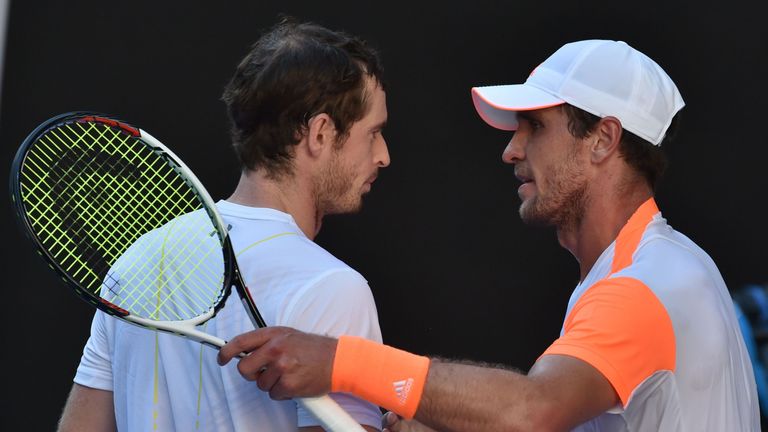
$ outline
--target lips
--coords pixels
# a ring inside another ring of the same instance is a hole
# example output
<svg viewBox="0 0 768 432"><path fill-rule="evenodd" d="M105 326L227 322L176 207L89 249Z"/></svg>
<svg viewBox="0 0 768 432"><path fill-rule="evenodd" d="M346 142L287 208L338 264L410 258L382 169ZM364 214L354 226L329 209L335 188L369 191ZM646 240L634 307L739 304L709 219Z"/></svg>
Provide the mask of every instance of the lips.
<svg viewBox="0 0 768 432"><path fill-rule="evenodd" d="M370 191L372 187L373 182L377 179L378 175L379 174L375 173L367 179L363 184L362 189L363 187L363 193L366 193Z"/></svg>
<svg viewBox="0 0 768 432"><path fill-rule="evenodd" d="M378 176L378 172L374 172L364 183L371 184L376 180Z"/></svg>
<svg viewBox="0 0 768 432"><path fill-rule="evenodd" d="M535 192L535 183L533 178L526 172L522 169L515 170L515 177L522 183L517 190L518 194L523 201L528 197L532 196Z"/></svg>
<svg viewBox="0 0 768 432"><path fill-rule="evenodd" d="M521 170L520 172L516 170L515 172L515 176L522 184L533 182L533 178L528 175Z"/></svg>

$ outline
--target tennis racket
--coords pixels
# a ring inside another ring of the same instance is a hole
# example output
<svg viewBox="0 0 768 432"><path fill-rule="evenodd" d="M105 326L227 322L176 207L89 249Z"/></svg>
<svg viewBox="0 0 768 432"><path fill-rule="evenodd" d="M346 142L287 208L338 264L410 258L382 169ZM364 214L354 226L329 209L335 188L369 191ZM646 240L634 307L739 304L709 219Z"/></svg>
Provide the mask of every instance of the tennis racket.
<svg viewBox="0 0 768 432"><path fill-rule="evenodd" d="M211 197L189 168L165 146L143 130L100 114L84 112L71 112L54 117L37 127L22 144L13 162L10 181L11 195L17 215L39 253L77 295L103 312L133 324L182 336L216 348L222 347L226 341L195 328L211 319L221 309L234 287L255 327L264 327L265 323L241 277L227 230ZM328 431L363 431L362 427L327 395L322 397L297 399Z"/></svg>

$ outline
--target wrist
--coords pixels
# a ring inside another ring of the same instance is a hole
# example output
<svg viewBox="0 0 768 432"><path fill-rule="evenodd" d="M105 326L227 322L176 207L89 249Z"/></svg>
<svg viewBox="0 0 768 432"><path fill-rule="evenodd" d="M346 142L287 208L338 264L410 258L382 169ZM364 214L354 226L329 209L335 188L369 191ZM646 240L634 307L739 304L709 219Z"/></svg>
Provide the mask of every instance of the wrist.
<svg viewBox="0 0 768 432"><path fill-rule="evenodd" d="M406 418L411 418L415 415L424 389L430 362L429 358L417 355L358 337L341 336L337 344L332 373L331 390L335 392L349 392L394 412Z"/></svg>

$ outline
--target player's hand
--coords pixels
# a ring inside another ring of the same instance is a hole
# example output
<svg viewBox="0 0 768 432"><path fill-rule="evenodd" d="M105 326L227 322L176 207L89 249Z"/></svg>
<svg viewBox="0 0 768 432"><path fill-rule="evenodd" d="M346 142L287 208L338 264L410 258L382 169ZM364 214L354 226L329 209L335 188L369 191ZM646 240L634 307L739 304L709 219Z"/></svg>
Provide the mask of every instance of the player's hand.
<svg viewBox="0 0 768 432"><path fill-rule="evenodd" d="M386 412L382 417L382 432L435 432L435 430L424 425L415 420L407 420L403 419L393 412Z"/></svg>
<svg viewBox="0 0 768 432"><path fill-rule="evenodd" d="M268 392L272 399L279 400L292 398L324 395L330 391L333 362L338 340L332 338L305 333L286 327L268 327L239 335L227 343L218 354L219 365L225 365L233 358L244 352L250 353L239 361L238 368L241 375L248 380L256 382L261 390Z"/></svg>

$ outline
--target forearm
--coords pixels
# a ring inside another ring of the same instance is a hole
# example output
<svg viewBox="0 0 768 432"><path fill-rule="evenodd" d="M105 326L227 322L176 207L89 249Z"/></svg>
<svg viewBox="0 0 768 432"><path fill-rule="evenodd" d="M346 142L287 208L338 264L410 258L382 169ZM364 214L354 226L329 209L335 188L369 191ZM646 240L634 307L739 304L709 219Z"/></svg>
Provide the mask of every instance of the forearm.
<svg viewBox="0 0 768 432"><path fill-rule="evenodd" d="M439 430L511 430L557 430L547 423L553 416L549 413L552 399L545 394L552 386L545 381L534 379L509 370L476 364L462 364L423 357L390 347L355 338L344 337L339 340L334 361L332 390L350 392L373 402L406 418L414 417L422 423Z"/></svg>
<svg viewBox="0 0 768 432"><path fill-rule="evenodd" d="M421 400L415 416L419 421L439 430L481 431L486 430L511 431L566 431L622 403L613 387L602 374L587 363L573 357L556 355L546 355L539 359L526 375L499 368L432 361Z"/></svg>
<svg viewBox="0 0 768 432"><path fill-rule="evenodd" d="M248 357L240 361L239 368L245 378L258 381L259 387L276 399L321 395L333 391L352 393L407 418L415 417L422 423L439 430L483 431L488 430L510 431L521 430L552 431L568 430L602 413L621 402L611 383L595 368L580 359L562 355L546 355L541 357L526 375L503 369L433 360L359 338L345 336L337 340L331 338L306 334L290 329L273 327L255 331L235 338L219 352L219 363L225 364L241 352L251 352Z"/></svg>
<svg viewBox="0 0 768 432"><path fill-rule="evenodd" d="M465 364L449 363L433 360L431 363L423 395L415 417L419 421L438 430L453 431L511 431L548 430L545 421L548 409L546 399L541 396L537 383L524 375L509 370Z"/></svg>
<svg viewBox="0 0 768 432"><path fill-rule="evenodd" d="M324 432L325 430L323 427L319 426L314 426L310 427L302 427L298 428L298 432ZM379 430L380 429L365 425L361 425L365 431L370 432L379 432Z"/></svg>

